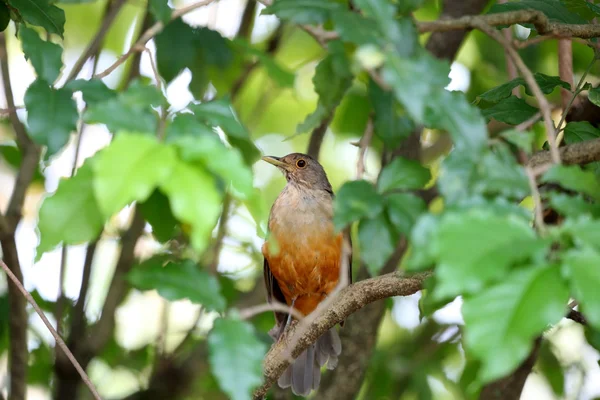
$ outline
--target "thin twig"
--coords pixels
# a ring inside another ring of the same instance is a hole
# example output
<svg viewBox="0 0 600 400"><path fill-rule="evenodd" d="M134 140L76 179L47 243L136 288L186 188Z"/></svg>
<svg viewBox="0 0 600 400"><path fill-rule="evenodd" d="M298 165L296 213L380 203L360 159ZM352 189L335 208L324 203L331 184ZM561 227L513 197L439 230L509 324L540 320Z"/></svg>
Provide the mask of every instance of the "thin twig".
<svg viewBox="0 0 600 400"><path fill-rule="evenodd" d="M285 313L290 314L295 318L301 321L304 317L298 310L283 303L275 301L272 302L253 306L240 310L239 313L241 319L250 319L259 314L270 311L275 312L281 312Z"/></svg>
<svg viewBox="0 0 600 400"><path fill-rule="evenodd" d="M29 292L25 289L19 280L2 260L0 260L0 266L34 309L50 332L59 346L67 356L80 375L82 379L96 400L102 400L94 385L89 378L86 373L75 358L63 340L53 327Z"/></svg>
<svg viewBox="0 0 600 400"><path fill-rule="evenodd" d="M109 1L106 6L106 11L101 24L97 32L84 51L76 61L66 80L67 83L76 78L79 73L89 58L98 53L98 52L103 41L111 26L123 5L125 4L126 0L114 0L114 2Z"/></svg>
<svg viewBox="0 0 600 400"><path fill-rule="evenodd" d="M10 76L7 52L5 32L0 32L0 63L4 93L9 117L12 125L15 131L17 144L23 155L25 153L27 148L31 146L32 141L27 134L23 123L20 121L16 112L16 107L14 101L14 97L10 80Z"/></svg>
<svg viewBox="0 0 600 400"><path fill-rule="evenodd" d="M540 88L531 71L525 64L519 54L513 47L511 42L507 40L496 30L489 25L477 21L474 26L486 33L501 44L505 49L523 76L528 86L536 98L540 109L544 118L547 138L549 143L552 162L556 164L560 164L560 156L556 141L556 133L551 114L551 107Z"/></svg>
<svg viewBox="0 0 600 400"><path fill-rule="evenodd" d="M516 67L514 63L505 49L505 55L506 69L510 80L517 78L518 74ZM502 29L502 33L507 41L513 41L512 26L508 26L510 27ZM518 85L517 87L513 88L512 92L514 96L519 97L520 93ZM498 0L498 4L502 4L507 3L507 0Z"/></svg>
<svg viewBox="0 0 600 400"><path fill-rule="evenodd" d="M454 19L447 19L422 22L418 22L417 26L420 33L439 31L445 31L462 30L472 28L479 28L481 24L489 26L499 26L530 23L534 25L538 34L564 38L571 37L576 37L588 39L600 36L600 25L586 24L579 25L573 24L551 23L545 14L540 11L532 10L519 10L500 13L464 16Z"/></svg>
<svg viewBox="0 0 600 400"><path fill-rule="evenodd" d="M81 284L78 297L74 307L71 325L70 338L79 338L81 337L86 326L85 319L85 304L89 287L92 266L94 257L98 242L98 238L88 244L85 257L81 282Z"/></svg>
<svg viewBox="0 0 600 400"><path fill-rule="evenodd" d="M543 209L541 201L541 198L536 181L535 174L530 166L526 166L525 171L527 175L534 203L535 211L534 209L535 221L535 225L540 232L543 233L547 230L544 222L543 213Z"/></svg>
<svg viewBox="0 0 600 400"><path fill-rule="evenodd" d="M221 216L219 220L216 237L214 243L212 254L212 258L210 262L210 270L214 273L218 273L218 267L220 255L223 245L223 241L227 233L227 224L231 212L232 198L230 193L226 193L223 200Z"/></svg>
<svg viewBox="0 0 600 400"><path fill-rule="evenodd" d="M0 108L0 115L9 115L10 113L20 109L24 109L26 107L22 105L18 105L20 106L16 106L13 108Z"/></svg>
<svg viewBox="0 0 600 400"><path fill-rule="evenodd" d="M10 230L7 222L1 212L0 213L0 239L6 235L10 235Z"/></svg>
<svg viewBox="0 0 600 400"><path fill-rule="evenodd" d="M524 131L528 129L532 126L542 118L542 114L539 110L531 117L525 121L520 124L515 126L515 130L522 131Z"/></svg>
<svg viewBox="0 0 600 400"><path fill-rule="evenodd" d="M561 104L564 111L570 102L572 95L571 91L573 87L573 65L572 42L570 39L558 39L558 62L559 76L561 80L569 84L569 89L560 88L561 94Z"/></svg>
<svg viewBox="0 0 600 400"><path fill-rule="evenodd" d="M321 147L328 127L333 117L333 111L326 115L317 127L313 129L312 133L311 133L307 150L307 154L318 160Z"/></svg>
<svg viewBox="0 0 600 400"><path fill-rule="evenodd" d="M359 149L359 153L357 162L356 173L356 179L362 179L365 172L365 159L367 151L371 143L372 137L373 139L374 129L373 122L372 118L369 118L364 132L358 144Z"/></svg>
<svg viewBox="0 0 600 400"><path fill-rule="evenodd" d="M61 251L60 267L59 274L59 281L57 295L56 307L55 311L56 325L56 329L59 334L62 334L62 320L65 303L65 297L63 291L65 278L68 247L67 245L63 244Z"/></svg>
<svg viewBox="0 0 600 400"><path fill-rule="evenodd" d="M144 50L147 42L161 32L165 26L162 21L158 21L142 34L142 35L132 47L124 54L119 57L112 65L102 72L95 75L95 78L103 78L107 76L126 61L133 54ZM210 4L217 0L204 0L189 5L176 10L171 14L171 21L176 19L201 7L202 7Z"/></svg>
<svg viewBox="0 0 600 400"><path fill-rule="evenodd" d="M560 120L557 127L557 130L561 130L562 126L565 121L568 114L573 105L575 100L580 93L584 90L585 84L585 80L588 74L593 66L596 62L598 58L594 56L591 61L582 75L572 96L570 100L564 109Z"/></svg>

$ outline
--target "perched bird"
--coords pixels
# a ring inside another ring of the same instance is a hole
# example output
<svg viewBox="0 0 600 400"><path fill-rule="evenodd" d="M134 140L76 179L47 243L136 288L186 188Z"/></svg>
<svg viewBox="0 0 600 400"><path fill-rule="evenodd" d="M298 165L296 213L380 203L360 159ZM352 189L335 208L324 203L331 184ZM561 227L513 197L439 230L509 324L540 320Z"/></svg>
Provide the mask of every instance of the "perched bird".
<svg viewBox="0 0 600 400"><path fill-rule="evenodd" d="M270 213L268 226L269 234L262 248L264 259L264 277L269 302L275 300L293 307L303 315L309 315L338 285L341 269L347 269L348 283L351 283L351 245L349 236L334 231L333 218L333 191L323 167L313 158L305 154L293 153L283 157L264 156L263 160L275 166L283 172L287 183L273 205ZM319 368L326 364L328 369L335 369L341 349L341 344L336 328L333 327L302 353L287 369L277 381L281 388L291 387L294 394L305 396L318 387L321 377ZM275 312L276 324L271 333L276 341L280 338L291 319L291 315ZM343 257L348 257L344 263Z"/></svg>

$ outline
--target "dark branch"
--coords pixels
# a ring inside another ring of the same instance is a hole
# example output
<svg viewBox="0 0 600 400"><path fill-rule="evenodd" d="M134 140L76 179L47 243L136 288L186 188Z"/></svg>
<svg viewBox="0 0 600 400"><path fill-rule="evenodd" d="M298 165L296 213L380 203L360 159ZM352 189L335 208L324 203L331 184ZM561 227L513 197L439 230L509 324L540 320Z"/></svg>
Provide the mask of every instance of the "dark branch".
<svg viewBox="0 0 600 400"><path fill-rule="evenodd" d="M325 134L330 123L333 117L333 110L329 115L325 117L317 127L312 131L307 151L307 154L317 159L319 155L320 150Z"/></svg>
<svg viewBox="0 0 600 400"><path fill-rule="evenodd" d="M292 357L296 357L320 336L333 326L348 318L353 313L369 304L382 299L395 296L406 296L411 295L422 289L423 282L431 273L424 273L407 276L403 276L397 272L361 281L351 285L342 290L329 308L324 312L311 324L309 329L297 340L296 345L290 352ZM254 394L254 399L262 399L273 384L289 364L289 359L285 356L288 352L287 346L290 339L294 338L297 325L293 325L284 339L272 346L265 358L264 368L265 382Z"/></svg>
<svg viewBox="0 0 600 400"><path fill-rule="evenodd" d="M18 287L9 280L8 287L10 347L9 352L10 391L10 399L26 399L26 388L28 364L27 334L28 322L25 299L21 294ZM4 261L10 270L16 277L18 281L23 282L23 277L20 265L14 236L10 235L1 241L2 252Z"/></svg>
<svg viewBox="0 0 600 400"><path fill-rule="evenodd" d="M543 12L532 10L520 10L507 12L491 14L471 16L468 15L454 19L440 19L435 21L421 22L417 24L419 32L443 32L477 28L482 24L493 26L499 26L529 23L533 24L540 35L550 35L559 38L577 37L588 39L600 36L600 26L591 24L584 24L580 25L572 24L551 23Z"/></svg>
<svg viewBox="0 0 600 400"><path fill-rule="evenodd" d="M559 148L560 157L563 164L570 165L577 164L582 165L597 161L600 161L600 138L576 143L565 146ZM551 155L549 151L544 151L533 154L528 165L533 168L551 163Z"/></svg>
<svg viewBox="0 0 600 400"><path fill-rule="evenodd" d="M102 22L96 34L75 63L66 80L68 82L75 79L89 58L98 53L104 39L116 17L124 4L125 4L126 0L114 0L107 3L105 15L102 20Z"/></svg>
<svg viewBox="0 0 600 400"><path fill-rule="evenodd" d="M19 119L17 114L11 85L6 42L6 37L4 32L0 32L0 64L1 68L4 93L9 117L12 125L15 131L17 144L22 153L25 153L32 143L26 132L25 127Z"/></svg>

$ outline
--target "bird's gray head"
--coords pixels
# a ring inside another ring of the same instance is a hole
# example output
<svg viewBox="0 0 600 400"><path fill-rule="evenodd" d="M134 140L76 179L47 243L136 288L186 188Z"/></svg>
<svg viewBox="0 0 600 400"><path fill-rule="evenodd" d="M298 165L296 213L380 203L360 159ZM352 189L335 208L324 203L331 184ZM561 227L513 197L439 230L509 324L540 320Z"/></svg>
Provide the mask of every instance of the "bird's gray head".
<svg viewBox="0 0 600 400"><path fill-rule="evenodd" d="M317 160L307 154L297 153L292 153L283 157L265 156L261 159L279 168L285 176L288 182L303 188L307 189L332 191L330 183L324 170Z"/></svg>

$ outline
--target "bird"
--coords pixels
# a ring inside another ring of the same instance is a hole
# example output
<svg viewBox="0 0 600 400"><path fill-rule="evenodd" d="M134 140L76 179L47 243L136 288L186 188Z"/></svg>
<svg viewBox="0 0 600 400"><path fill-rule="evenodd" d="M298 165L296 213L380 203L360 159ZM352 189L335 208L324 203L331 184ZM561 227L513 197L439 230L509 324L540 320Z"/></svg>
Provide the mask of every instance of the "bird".
<svg viewBox="0 0 600 400"><path fill-rule="evenodd" d="M267 292L267 301L285 303L304 316L309 315L330 294L334 291L340 282L341 273L347 274L347 284L351 283L352 244L348 232L335 232L333 221L333 206L334 194L325 170L315 158L303 153L292 153L283 157L265 156L261 159L275 166L283 173L287 182L272 206L268 221L268 235L262 247L264 259L264 279ZM306 396L319 386L322 366L332 369L336 368L341 349L341 343L337 329L333 327L320 337L295 359L278 380L278 385L284 389L290 387L295 395ZM275 312L275 327L269 332L274 340L280 340L292 318L291 313Z"/></svg>

